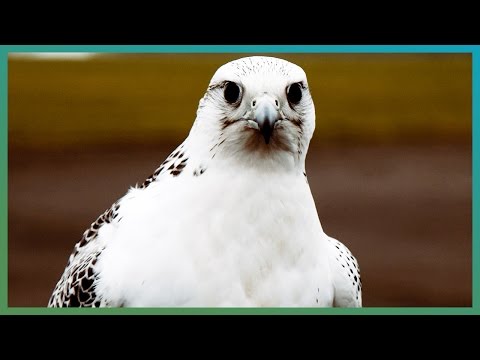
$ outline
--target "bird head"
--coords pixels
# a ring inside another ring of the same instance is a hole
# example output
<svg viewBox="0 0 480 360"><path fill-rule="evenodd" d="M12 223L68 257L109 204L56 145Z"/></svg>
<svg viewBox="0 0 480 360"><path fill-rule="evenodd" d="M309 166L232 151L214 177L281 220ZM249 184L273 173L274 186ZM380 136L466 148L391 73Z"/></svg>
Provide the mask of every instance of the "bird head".
<svg viewBox="0 0 480 360"><path fill-rule="evenodd" d="M315 109L308 85L306 75L302 68L288 61L274 57L254 56L232 61L220 67L214 75L204 96L200 101L196 120L191 132L211 144L214 153L220 157L228 158L233 156L247 158L290 156L294 163L304 162L309 143L315 127Z"/></svg>

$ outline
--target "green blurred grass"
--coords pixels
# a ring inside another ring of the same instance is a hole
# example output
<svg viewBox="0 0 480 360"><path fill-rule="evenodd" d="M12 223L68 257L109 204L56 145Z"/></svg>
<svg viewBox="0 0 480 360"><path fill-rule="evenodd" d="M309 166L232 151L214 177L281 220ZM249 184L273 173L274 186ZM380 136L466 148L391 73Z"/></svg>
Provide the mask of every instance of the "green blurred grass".
<svg viewBox="0 0 480 360"><path fill-rule="evenodd" d="M186 136L194 120L197 107L215 70L223 63L249 54L139 54L135 55L106 55L83 61L9 59L8 70L9 144L14 146L39 148L127 143L142 144L176 142ZM390 142L417 139L424 141L471 141L471 55L464 54L272 54L297 63L306 71L316 107L317 119L316 138L325 141L367 142L372 141Z"/></svg>

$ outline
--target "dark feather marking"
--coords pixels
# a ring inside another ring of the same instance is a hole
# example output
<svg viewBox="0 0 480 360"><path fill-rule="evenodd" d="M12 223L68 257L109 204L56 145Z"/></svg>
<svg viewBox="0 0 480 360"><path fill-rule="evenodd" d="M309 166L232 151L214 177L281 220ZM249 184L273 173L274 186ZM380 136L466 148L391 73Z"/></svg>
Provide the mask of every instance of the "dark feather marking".
<svg viewBox="0 0 480 360"><path fill-rule="evenodd" d="M223 131L229 126L237 122L235 121L237 120L227 118L223 118L221 121L221 131Z"/></svg>
<svg viewBox="0 0 480 360"><path fill-rule="evenodd" d="M70 267L68 267L57 285L49 301L48 306L51 307L92 307L94 300L100 307L101 300L95 292L95 281L98 275L93 269L97 259L101 252L102 251L88 254L83 260Z"/></svg>
<svg viewBox="0 0 480 360"><path fill-rule="evenodd" d="M203 174L206 170L206 168L202 166L198 167L198 168L194 170L193 175L195 176L199 176Z"/></svg>
<svg viewBox="0 0 480 360"><path fill-rule="evenodd" d="M167 171L171 170L175 170L175 164L176 160L182 158L186 156L185 151L181 150L184 148L184 143L183 143L175 149L160 166L160 167L156 169L154 173L147 178L140 187L142 189L147 188L151 183L155 182L159 175L163 173L166 167ZM188 159L188 156L181 161L185 163Z"/></svg>
<svg viewBox="0 0 480 360"><path fill-rule="evenodd" d="M104 249L90 253L80 252L79 249L94 241L97 238L100 227L105 223L111 223L118 215L118 211L121 205L116 202L102 214L91 224L90 228L85 231L81 240L75 245L74 250L70 256L66 266L65 270L57 284L49 300L48 307L76 307L80 306L84 307L92 306L93 301L97 298L95 291L94 281L97 276L93 268L97 261L98 257ZM84 256L81 258L77 257Z"/></svg>

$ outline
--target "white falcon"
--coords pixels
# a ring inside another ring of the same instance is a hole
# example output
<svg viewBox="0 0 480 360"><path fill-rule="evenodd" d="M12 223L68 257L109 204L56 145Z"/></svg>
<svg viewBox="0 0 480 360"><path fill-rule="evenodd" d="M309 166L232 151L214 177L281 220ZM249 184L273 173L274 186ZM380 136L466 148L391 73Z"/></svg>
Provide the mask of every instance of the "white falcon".
<svg viewBox="0 0 480 360"><path fill-rule="evenodd" d="M204 96L200 101L196 119L187 138L141 186L130 188L128 192L94 222L76 245L48 303L50 307L330 307L360 307L362 303L360 274L357 261L343 244L324 234L306 176L305 159L315 126L315 112L305 73L299 66L278 58L255 56L238 59L221 66L214 75Z"/></svg>

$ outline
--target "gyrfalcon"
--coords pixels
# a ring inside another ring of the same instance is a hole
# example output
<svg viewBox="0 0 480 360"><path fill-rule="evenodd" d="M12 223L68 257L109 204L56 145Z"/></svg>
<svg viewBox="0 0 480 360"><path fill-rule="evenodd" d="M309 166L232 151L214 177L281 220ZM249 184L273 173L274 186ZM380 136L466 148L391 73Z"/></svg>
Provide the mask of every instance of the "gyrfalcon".
<svg viewBox="0 0 480 360"><path fill-rule="evenodd" d="M254 56L239 59L221 66L214 75L199 105L196 118L188 136L143 184L132 188L100 216L85 232L75 247L48 303L52 307L361 307L362 300L360 273L357 261L344 244L324 234L306 176L305 159L315 126L315 110L304 70L293 63L274 57Z"/></svg>

